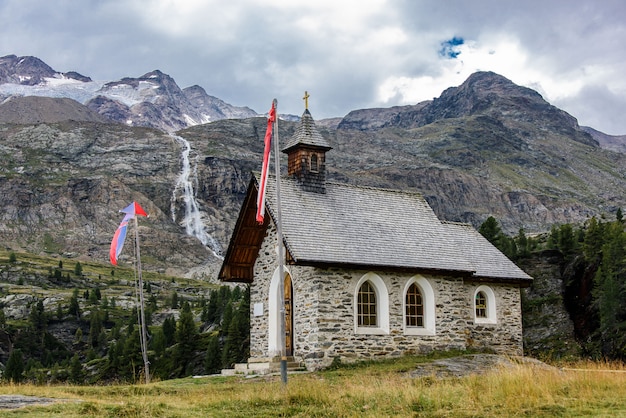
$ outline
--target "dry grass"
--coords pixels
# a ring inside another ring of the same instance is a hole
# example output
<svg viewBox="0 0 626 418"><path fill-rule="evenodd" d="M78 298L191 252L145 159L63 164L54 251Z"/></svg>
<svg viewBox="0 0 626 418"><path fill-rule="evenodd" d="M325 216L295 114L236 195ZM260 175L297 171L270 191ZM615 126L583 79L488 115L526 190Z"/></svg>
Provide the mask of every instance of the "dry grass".
<svg viewBox="0 0 626 418"><path fill-rule="evenodd" d="M546 368L524 365L495 369L488 374L438 380L433 377L411 378L408 373L420 359L406 358L397 361L343 368L332 371L291 375L285 387L276 376L246 379L242 377L223 377L191 378L153 383L148 385L86 386L58 386L0 385L0 394L20 394L55 398L66 400L49 406L32 406L18 410L0 412L0 416L77 417L211 417L215 416L242 417L291 416L308 417L351 417L416 416L439 417L535 417L626 416L626 370L622 364L580 363L561 368Z"/></svg>

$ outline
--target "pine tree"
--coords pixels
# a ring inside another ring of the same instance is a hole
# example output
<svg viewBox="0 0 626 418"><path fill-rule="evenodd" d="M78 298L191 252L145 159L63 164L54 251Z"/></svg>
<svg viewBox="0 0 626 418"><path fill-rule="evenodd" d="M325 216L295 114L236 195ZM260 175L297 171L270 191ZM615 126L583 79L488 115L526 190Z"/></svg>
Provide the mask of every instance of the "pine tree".
<svg viewBox="0 0 626 418"><path fill-rule="evenodd" d="M75 315L79 320L81 312L80 311L80 307L78 299L79 290L78 289L74 289L72 296L70 299L70 302L68 310L68 314L71 315Z"/></svg>
<svg viewBox="0 0 626 418"><path fill-rule="evenodd" d="M208 303L204 307L202 315L202 321L208 324L218 323L220 314L219 303L219 292L216 290L211 290Z"/></svg>
<svg viewBox="0 0 626 418"><path fill-rule="evenodd" d="M7 362L4 375L7 380L14 383L18 383L22 381L24 377L23 375L24 369L24 362L22 352L20 349L14 349L10 354Z"/></svg>
<svg viewBox="0 0 626 418"><path fill-rule="evenodd" d="M497 220L493 216L489 216L481 225L478 232L482 235L489 241L497 247L499 237L500 239L501 229Z"/></svg>
<svg viewBox="0 0 626 418"><path fill-rule="evenodd" d="M204 363L205 373L211 374L220 373L222 361L219 343L219 337L216 335L212 335L209 339Z"/></svg>
<svg viewBox="0 0 626 418"><path fill-rule="evenodd" d="M586 230L584 237L583 248L583 252L586 260L592 264L598 262L601 257L601 249L603 244L604 226L602 222L598 222L596 218L592 217L587 223Z"/></svg>
<svg viewBox="0 0 626 418"><path fill-rule="evenodd" d="M571 224L565 224L560 226L559 231L557 243L558 248L563 254L567 256L571 255L574 251L576 247L576 242L574 233L573 228Z"/></svg>
<svg viewBox="0 0 626 418"><path fill-rule="evenodd" d="M191 362L196 345L196 341L198 332L189 303L188 302L184 302L176 331L176 340L177 344L175 352L175 356L176 364L187 366ZM189 372L183 368L181 371L181 375L185 375Z"/></svg>
<svg viewBox="0 0 626 418"><path fill-rule="evenodd" d="M241 343L240 326L240 319L239 315L234 315L231 320L228 326L228 330L226 334L222 355L222 365L226 368L230 368L238 361L239 355L239 347Z"/></svg>
<svg viewBox="0 0 626 418"><path fill-rule="evenodd" d="M152 332L152 337L149 343L149 348L154 351L157 357L161 356L165 353L167 346L166 340L163 332L162 328L156 329Z"/></svg>
<svg viewBox="0 0 626 418"><path fill-rule="evenodd" d="M601 251L601 264L594 279L595 286L593 294L600 320L599 337L601 344L601 353L605 358L626 360L626 305L624 301L626 294L626 235L623 226L620 222L616 221L606 225L604 238L605 242Z"/></svg>
<svg viewBox="0 0 626 418"><path fill-rule="evenodd" d="M79 358L78 354L74 354L70 363L69 380L71 383L78 384L82 383L84 379L84 374L82 365Z"/></svg>
<svg viewBox="0 0 626 418"><path fill-rule="evenodd" d="M75 265L74 271L75 275L79 277L82 276L83 270L81 263L77 261Z"/></svg>
<svg viewBox="0 0 626 418"><path fill-rule="evenodd" d="M165 319L162 326L162 330L165 340L166 346L168 347L172 345L175 341L176 329L176 322L175 318L171 316Z"/></svg>
<svg viewBox="0 0 626 418"><path fill-rule="evenodd" d="M517 237L517 242L518 256L521 257L528 257L530 254L530 243L525 234L524 228L520 228Z"/></svg>
<svg viewBox="0 0 626 418"><path fill-rule="evenodd" d="M39 300L36 305L32 307L29 317L29 321L33 329L39 334L43 333L46 329L48 322L48 318L45 312L43 302L42 300Z"/></svg>
<svg viewBox="0 0 626 418"><path fill-rule="evenodd" d="M131 325L128 328L127 337L125 340L123 348L123 355L121 356L120 373L123 378L130 380L134 382L140 379L140 373L142 373L144 365L142 355L139 337L139 331L137 327Z"/></svg>
<svg viewBox="0 0 626 418"><path fill-rule="evenodd" d="M103 315L101 311L97 310L92 311L91 316L90 323L89 340L91 347L95 348L99 348L99 342L100 334L103 329Z"/></svg>

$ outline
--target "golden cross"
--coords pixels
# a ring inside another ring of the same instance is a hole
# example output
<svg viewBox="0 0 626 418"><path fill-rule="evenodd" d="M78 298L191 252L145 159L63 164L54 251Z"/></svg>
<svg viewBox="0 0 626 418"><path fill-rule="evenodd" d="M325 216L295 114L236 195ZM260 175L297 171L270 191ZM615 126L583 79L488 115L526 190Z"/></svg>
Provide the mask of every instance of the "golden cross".
<svg viewBox="0 0 626 418"><path fill-rule="evenodd" d="M305 110L308 110L308 99L310 96L306 90L305 92L305 96L304 94L303 100L305 100Z"/></svg>

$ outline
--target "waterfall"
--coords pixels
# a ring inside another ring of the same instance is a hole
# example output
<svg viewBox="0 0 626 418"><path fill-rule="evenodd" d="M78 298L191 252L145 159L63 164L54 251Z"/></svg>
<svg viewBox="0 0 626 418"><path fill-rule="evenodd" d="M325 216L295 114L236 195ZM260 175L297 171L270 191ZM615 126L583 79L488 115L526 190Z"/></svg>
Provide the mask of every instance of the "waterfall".
<svg viewBox="0 0 626 418"><path fill-rule="evenodd" d="M171 135L174 139L182 145L183 149L181 154L182 164L182 168L173 191L171 202L171 210L172 220L176 223L176 212L178 199L182 196L185 208L185 213L181 223L185 228L187 234L196 237L201 243L212 251L216 257L220 258L221 248L218 242L210 235L206 231L202 219L202 215L199 209L194 190L194 182L197 187L197 166L194 165L193 172L193 176L189 157L191 150L191 145L187 140L179 136Z"/></svg>

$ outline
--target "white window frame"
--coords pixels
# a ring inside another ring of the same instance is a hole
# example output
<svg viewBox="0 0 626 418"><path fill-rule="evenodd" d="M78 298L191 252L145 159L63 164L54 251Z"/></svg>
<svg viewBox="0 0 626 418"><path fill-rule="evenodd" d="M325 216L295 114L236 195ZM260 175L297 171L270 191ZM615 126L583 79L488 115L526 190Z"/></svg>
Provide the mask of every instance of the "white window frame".
<svg viewBox="0 0 626 418"><path fill-rule="evenodd" d="M402 317L403 331L404 335L436 335L435 314L435 299L432 287L427 279L420 275L416 275L409 279L405 285L402 295ZM409 288L414 282L420 291L422 298L424 321L424 326L419 327L406 326L406 295Z"/></svg>
<svg viewBox="0 0 626 418"><path fill-rule="evenodd" d="M389 294L386 286L381 277L372 272L368 272L357 282L354 290L353 307L354 329L355 334L389 335L389 327ZM376 295L377 317L377 322L378 326L374 327L364 327L358 325L358 295L360 287L365 281L369 281L374 289Z"/></svg>
<svg viewBox="0 0 626 418"><path fill-rule="evenodd" d="M496 297L494 292L491 287L484 285L479 285L473 293L472 304L472 315L476 324L497 324L496 305ZM487 299L486 302L486 317L476 317L476 297L479 292L483 292Z"/></svg>

